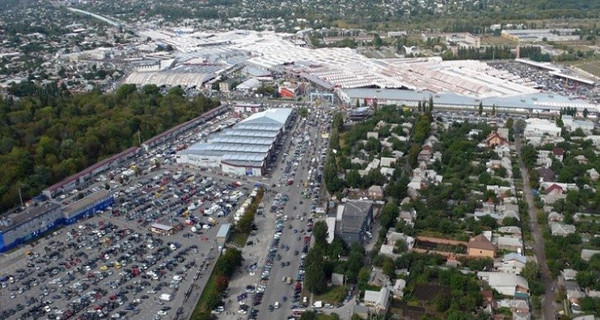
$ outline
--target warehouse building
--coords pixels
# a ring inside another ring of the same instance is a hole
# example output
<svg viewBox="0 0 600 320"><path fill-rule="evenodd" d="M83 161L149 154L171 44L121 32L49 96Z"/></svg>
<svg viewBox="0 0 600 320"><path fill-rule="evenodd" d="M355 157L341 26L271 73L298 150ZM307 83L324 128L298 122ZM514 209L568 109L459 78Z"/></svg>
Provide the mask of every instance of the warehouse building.
<svg viewBox="0 0 600 320"><path fill-rule="evenodd" d="M20 212L15 212L7 215L0 218L0 252L6 251L37 237L47 231L59 225L63 220L62 210L60 204L53 202L45 202L35 206L29 207Z"/></svg>
<svg viewBox="0 0 600 320"><path fill-rule="evenodd" d="M59 203L52 201L36 202L22 211L16 211L0 217L0 252L3 252L34 239L42 235L49 230L74 223L81 219L87 218L105 210L114 204L114 196L105 190L101 190L64 207Z"/></svg>
<svg viewBox="0 0 600 320"><path fill-rule="evenodd" d="M64 208L64 223L68 225L74 223L83 218L88 218L100 212L101 212L114 205L114 197L106 190L102 189L86 197L71 204Z"/></svg>
<svg viewBox="0 0 600 320"><path fill-rule="evenodd" d="M294 117L292 108L278 108L256 113L238 123L233 127L211 137L205 142L197 143L182 151L177 154L177 162L183 164L206 168L220 168L223 173L235 175L260 176L265 175L268 165L276 158L276 148L290 127Z"/></svg>
<svg viewBox="0 0 600 320"><path fill-rule="evenodd" d="M508 96L481 98L475 98L454 93L434 93L427 91L420 91L393 89L379 89L361 88L359 89L341 89L336 91L339 99L349 107L355 105L357 101L362 104L371 105L375 100L380 105L394 105L412 107L417 107L419 103L427 103L431 97L436 107L452 109L476 109L480 102L486 108L495 107L498 112L556 112L565 107L574 107L582 111L587 108L591 115L600 111L600 105L577 99L556 94L542 93L533 93ZM352 111L360 115L361 108Z"/></svg>

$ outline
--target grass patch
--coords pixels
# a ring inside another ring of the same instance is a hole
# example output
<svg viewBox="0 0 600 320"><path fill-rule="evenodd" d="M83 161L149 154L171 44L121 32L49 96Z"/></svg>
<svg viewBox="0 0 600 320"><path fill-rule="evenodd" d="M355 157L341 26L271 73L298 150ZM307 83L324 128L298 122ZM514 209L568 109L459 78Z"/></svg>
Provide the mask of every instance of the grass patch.
<svg viewBox="0 0 600 320"><path fill-rule="evenodd" d="M234 231L230 236L229 242L236 244L238 247L242 248L246 245L249 234L237 232L238 231Z"/></svg>
<svg viewBox="0 0 600 320"><path fill-rule="evenodd" d="M191 317L192 320L199 319L205 319L210 318L210 310L207 310L206 302L208 295L216 289L216 282L217 276L214 271L210 276L195 307Z"/></svg>
<svg viewBox="0 0 600 320"><path fill-rule="evenodd" d="M348 290L346 286L334 286L336 287L331 287L324 293L320 295L315 295L313 299L313 301L322 301L325 303L330 303L335 305L343 301L345 298L347 294L347 290Z"/></svg>
<svg viewBox="0 0 600 320"><path fill-rule="evenodd" d="M596 56L593 56L588 58L576 61L565 62L562 64L575 67L594 75L600 77L600 58Z"/></svg>

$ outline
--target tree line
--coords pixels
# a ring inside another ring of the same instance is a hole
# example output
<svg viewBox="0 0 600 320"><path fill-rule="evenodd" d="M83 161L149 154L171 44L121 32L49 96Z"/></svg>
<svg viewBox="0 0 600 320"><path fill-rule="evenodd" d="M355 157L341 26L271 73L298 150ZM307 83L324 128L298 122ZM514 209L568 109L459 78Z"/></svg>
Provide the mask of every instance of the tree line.
<svg viewBox="0 0 600 320"><path fill-rule="evenodd" d="M114 93L104 94L96 91L82 94L72 94L63 86L52 84L40 86L27 81L9 88L11 95L6 98L0 98L0 162L4 164L4 173L0 177L0 210L5 210L19 203L18 191L20 187L24 198L31 198L45 188L101 160L138 144L138 135L144 140L152 137L176 125L192 119L219 105L219 101L200 96L190 100L186 98L183 89L176 87L163 94L156 85L147 85L139 88L134 85L122 85Z"/></svg>

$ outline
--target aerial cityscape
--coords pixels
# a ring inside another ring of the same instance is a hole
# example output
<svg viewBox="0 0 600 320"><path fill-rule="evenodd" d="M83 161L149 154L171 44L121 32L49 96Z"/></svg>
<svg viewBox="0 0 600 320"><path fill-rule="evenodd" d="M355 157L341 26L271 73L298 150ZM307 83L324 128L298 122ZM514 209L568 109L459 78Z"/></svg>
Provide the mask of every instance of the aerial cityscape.
<svg viewBox="0 0 600 320"><path fill-rule="evenodd" d="M206 1L126 0L1 0L0 7L0 161L4 166L0 179L0 319L257 320L466 319L600 319L600 34L598 1L520 0L404 0L366 1L304 0L295 2L210 0Z"/></svg>

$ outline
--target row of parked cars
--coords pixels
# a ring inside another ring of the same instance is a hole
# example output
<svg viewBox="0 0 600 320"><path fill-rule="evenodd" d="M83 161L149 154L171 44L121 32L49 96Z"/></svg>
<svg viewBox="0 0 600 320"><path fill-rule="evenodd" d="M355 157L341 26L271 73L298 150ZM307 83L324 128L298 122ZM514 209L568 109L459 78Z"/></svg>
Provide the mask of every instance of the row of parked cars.
<svg viewBox="0 0 600 320"><path fill-rule="evenodd" d="M50 240L41 252L28 252L25 268L18 268L14 274L5 275L0 278L3 289L12 293L11 298L17 300L14 308L6 305L0 313L0 319L14 318L19 319L35 318L66 319L73 317L84 319L92 319L108 316L118 318L139 313L141 304L151 296L160 292L176 293L180 282L196 264L194 256L198 251L196 244L183 248L179 242L165 241L150 233L135 232L127 228L121 228L114 224L100 221L95 224L89 222L56 234L65 237L64 241Z"/></svg>

